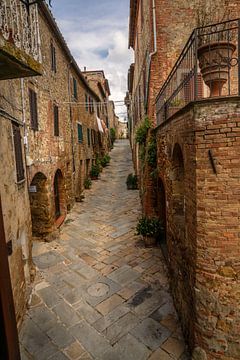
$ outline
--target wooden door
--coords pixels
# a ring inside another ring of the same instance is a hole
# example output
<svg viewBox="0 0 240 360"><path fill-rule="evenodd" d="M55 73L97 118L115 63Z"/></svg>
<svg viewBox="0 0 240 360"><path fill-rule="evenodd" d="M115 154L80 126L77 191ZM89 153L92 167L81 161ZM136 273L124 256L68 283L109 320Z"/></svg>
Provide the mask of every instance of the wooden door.
<svg viewBox="0 0 240 360"><path fill-rule="evenodd" d="M9 360L20 360L20 354L19 350L18 337L15 314L13 298L11 285L10 274L9 270L7 248L5 238L3 218L2 212L1 199L0 197L0 337L1 341L0 348L0 359Z"/></svg>
<svg viewBox="0 0 240 360"><path fill-rule="evenodd" d="M60 216L60 202L59 185L59 176L57 172L54 179L54 188L55 204L55 217L57 220Z"/></svg>

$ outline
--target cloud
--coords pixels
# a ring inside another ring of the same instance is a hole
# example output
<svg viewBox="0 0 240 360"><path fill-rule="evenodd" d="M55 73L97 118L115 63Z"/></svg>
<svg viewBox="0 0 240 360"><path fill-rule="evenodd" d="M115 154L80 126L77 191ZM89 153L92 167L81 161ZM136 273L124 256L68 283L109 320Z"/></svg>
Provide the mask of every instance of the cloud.
<svg viewBox="0 0 240 360"><path fill-rule="evenodd" d="M56 7L53 11L59 26L72 53L81 69L85 67L89 70L104 70L106 78L109 80L111 92L111 98L116 101L124 100L125 95L127 88L127 73L129 66L132 61L132 53L128 49L128 7L129 5L127 0L115 1L111 0L94 1L94 0L86 2L82 0L78 1L74 0L68 0L68 11L66 11L66 5L63 4L63 0L58 0ZM125 106L120 106L116 102L116 112L119 113L127 112Z"/></svg>

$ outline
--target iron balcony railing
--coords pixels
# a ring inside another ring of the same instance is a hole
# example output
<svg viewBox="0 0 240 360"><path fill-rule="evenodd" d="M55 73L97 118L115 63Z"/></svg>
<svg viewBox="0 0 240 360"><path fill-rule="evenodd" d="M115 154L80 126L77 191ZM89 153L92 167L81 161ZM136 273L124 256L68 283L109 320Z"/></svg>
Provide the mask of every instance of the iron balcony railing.
<svg viewBox="0 0 240 360"><path fill-rule="evenodd" d="M40 63L41 63L40 35L39 34L38 11L37 4L32 5L28 8L19 0L0 0L0 35L6 40L10 42Z"/></svg>
<svg viewBox="0 0 240 360"><path fill-rule="evenodd" d="M240 19L237 19L195 29L192 33L189 39L158 95L156 100L157 124L161 124L189 103L197 100L211 97L240 95L240 70L239 65L240 43Z"/></svg>

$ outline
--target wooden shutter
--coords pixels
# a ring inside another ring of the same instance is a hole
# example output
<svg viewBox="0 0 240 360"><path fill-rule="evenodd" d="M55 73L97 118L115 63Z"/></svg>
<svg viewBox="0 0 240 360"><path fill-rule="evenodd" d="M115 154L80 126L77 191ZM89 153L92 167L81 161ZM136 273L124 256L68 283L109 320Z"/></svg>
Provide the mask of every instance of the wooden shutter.
<svg viewBox="0 0 240 360"><path fill-rule="evenodd" d="M82 125L81 124L77 124L78 134L78 142L81 143L83 142L83 136Z"/></svg>
<svg viewBox="0 0 240 360"><path fill-rule="evenodd" d="M91 144L91 140L90 129L87 129L87 135L88 145L90 148Z"/></svg>
<svg viewBox="0 0 240 360"><path fill-rule="evenodd" d="M20 128L18 124L12 123L13 135L14 144L15 156L16 172L17 178L17 182L19 182L25 179L24 169L23 158L22 150L21 137Z"/></svg>
<svg viewBox="0 0 240 360"><path fill-rule="evenodd" d="M53 70L56 74L56 50L52 42L50 46L51 52L51 66L52 72Z"/></svg>
<svg viewBox="0 0 240 360"><path fill-rule="evenodd" d="M29 96L30 114L31 128L36 131L38 130L38 120L37 103L37 94L31 89L29 89Z"/></svg>
<svg viewBox="0 0 240 360"><path fill-rule="evenodd" d="M74 77L73 79L73 95L76 100L77 98L77 81Z"/></svg>
<svg viewBox="0 0 240 360"><path fill-rule="evenodd" d="M58 106L54 105L54 134L55 136L59 136L59 111Z"/></svg>

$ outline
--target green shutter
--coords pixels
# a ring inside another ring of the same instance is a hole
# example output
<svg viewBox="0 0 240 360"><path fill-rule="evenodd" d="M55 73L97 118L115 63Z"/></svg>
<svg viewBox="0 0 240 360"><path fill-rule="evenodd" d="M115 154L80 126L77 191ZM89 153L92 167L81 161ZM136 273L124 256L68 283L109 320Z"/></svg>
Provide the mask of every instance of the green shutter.
<svg viewBox="0 0 240 360"><path fill-rule="evenodd" d="M83 136L82 125L81 124L77 124L78 132L78 142L81 143L83 142Z"/></svg>

